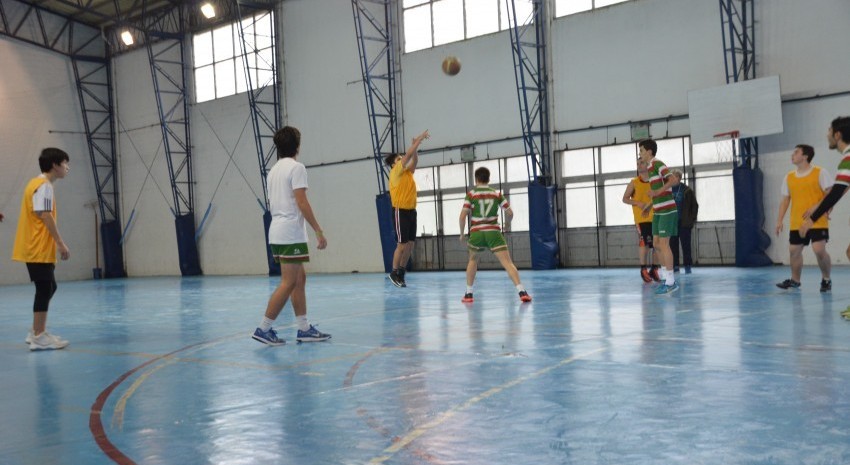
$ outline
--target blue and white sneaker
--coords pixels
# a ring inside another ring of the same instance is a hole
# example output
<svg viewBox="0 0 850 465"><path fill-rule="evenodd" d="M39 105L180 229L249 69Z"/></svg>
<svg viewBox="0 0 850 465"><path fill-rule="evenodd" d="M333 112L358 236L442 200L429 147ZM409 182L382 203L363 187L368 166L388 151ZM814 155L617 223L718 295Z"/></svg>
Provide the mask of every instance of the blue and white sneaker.
<svg viewBox="0 0 850 465"><path fill-rule="evenodd" d="M298 342L313 342L324 341L330 339L331 335L326 333L322 333L311 324L307 331L298 330L296 338Z"/></svg>
<svg viewBox="0 0 850 465"><path fill-rule="evenodd" d="M278 337L277 332L271 328L267 331L263 331L258 327L253 334L252 338L262 343L274 346L285 345L285 340Z"/></svg>
<svg viewBox="0 0 850 465"><path fill-rule="evenodd" d="M660 295L670 294L678 290L679 286L678 282L674 282L672 285L668 285L664 282L655 289L655 294Z"/></svg>

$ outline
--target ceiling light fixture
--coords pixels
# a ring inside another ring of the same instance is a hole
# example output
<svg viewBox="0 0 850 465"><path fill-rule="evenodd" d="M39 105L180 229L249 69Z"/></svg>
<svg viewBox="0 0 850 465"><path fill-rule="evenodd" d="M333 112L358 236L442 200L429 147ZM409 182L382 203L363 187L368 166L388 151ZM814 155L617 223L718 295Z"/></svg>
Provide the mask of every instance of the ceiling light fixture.
<svg viewBox="0 0 850 465"><path fill-rule="evenodd" d="M214 18L216 14L214 6L209 2L205 3L201 6L201 11L204 16L208 19Z"/></svg>
<svg viewBox="0 0 850 465"><path fill-rule="evenodd" d="M121 38L125 45L129 46L133 45L134 41L134 39L130 31L128 30L124 30L121 34Z"/></svg>

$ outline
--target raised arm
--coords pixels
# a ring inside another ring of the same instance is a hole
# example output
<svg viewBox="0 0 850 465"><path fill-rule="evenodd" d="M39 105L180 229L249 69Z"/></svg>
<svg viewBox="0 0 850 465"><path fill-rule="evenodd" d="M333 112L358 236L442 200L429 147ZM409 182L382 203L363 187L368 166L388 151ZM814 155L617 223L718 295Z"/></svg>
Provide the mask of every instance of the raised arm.
<svg viewBox="0 0 850 465"><path fill-rule="evenodd" d="M422 141L430 137L428 130L425 130L424 132L414 138L407 150L401 161L404 168L412 172L414 172L418 163L418 148Z"/></svg>

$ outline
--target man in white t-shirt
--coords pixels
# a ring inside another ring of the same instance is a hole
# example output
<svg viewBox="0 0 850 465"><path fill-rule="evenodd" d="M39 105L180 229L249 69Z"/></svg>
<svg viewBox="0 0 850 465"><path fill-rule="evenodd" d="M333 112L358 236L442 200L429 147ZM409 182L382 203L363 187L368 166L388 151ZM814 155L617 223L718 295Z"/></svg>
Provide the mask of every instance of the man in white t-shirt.
<svg viewBox="0 0 850 465"><path fill-rule="evenodd" d="M281 264L281 282L270 297L263 320L252 336L257 341L271 345L281 345L285 342L271 326L290 297L298 328L296 340L300 342L312 342L330 339L331 335L319 331L307 321L305 285L306 274L303 264L309 261L308 240L305 223L309 223L317 238L317 248L321 250L327 246L327 241L316 219L306 194L308 185L305 165L296 160L300 146L300 131L293 127L287 126L275 132L274 141L277 149L278 161L268 174L267 181L272 219L269 230L268 238L274 261Z"/></svg>

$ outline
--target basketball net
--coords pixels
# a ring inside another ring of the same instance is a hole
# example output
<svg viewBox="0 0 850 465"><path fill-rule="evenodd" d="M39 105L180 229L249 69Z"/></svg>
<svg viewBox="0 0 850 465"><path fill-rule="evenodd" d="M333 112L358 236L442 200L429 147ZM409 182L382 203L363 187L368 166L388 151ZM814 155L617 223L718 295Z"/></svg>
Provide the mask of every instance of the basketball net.
<svg viewBox="0 0 850 465"><path fill-rule="evenodd" d="M732 131L715 134L714 138L717 155L717 162L733 162L737 163L738 159L739 149L738 145L740 132L736 130Z"/></svg>

